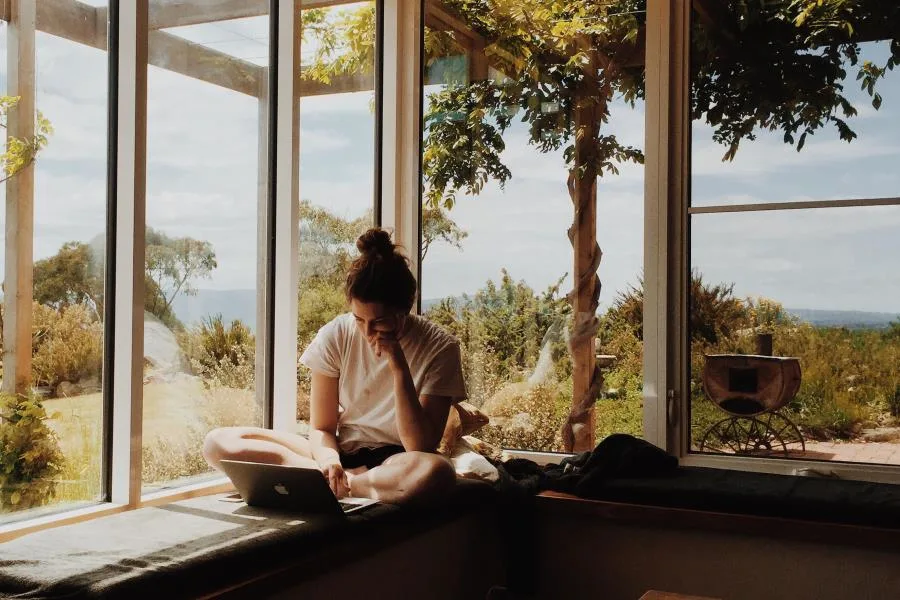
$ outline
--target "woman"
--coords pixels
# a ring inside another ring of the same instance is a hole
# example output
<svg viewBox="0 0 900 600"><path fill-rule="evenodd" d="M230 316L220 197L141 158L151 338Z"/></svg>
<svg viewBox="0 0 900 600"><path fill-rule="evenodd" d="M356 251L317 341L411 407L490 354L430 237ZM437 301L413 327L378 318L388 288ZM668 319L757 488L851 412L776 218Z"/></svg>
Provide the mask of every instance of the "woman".
<svg viewBox="0 0 900 600"><path fill-rule="evenodd" d="M391 504L440 496L455 484L455 474L449 462L434 452L442 436L451 404L466 398L458 341L435 325L410 312L416 295L416 283L407 261L384 230L373 227L356 241L361 254L351 265L344 287L351 311L324 325L299 360L312 370L309 437L252 427L220 428L209 433L204 444L204 457L217 469L221 459L271 463L321 469L337 497L369 497Z"/></svg>

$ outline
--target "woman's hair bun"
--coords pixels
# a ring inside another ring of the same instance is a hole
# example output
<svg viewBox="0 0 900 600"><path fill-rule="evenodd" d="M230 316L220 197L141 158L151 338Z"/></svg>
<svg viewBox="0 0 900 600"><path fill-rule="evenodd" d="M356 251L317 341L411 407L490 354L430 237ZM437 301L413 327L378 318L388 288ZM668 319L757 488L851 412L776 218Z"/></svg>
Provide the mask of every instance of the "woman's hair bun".
<svg viewBox="0 0 900 600"><path fill-rule="evenodd" d="M371 228L360 236L356 243L357 248L361 253L371 256L379 255L384 258L388 258L394 254L395 246L388 232L380 228Z"/></svg>

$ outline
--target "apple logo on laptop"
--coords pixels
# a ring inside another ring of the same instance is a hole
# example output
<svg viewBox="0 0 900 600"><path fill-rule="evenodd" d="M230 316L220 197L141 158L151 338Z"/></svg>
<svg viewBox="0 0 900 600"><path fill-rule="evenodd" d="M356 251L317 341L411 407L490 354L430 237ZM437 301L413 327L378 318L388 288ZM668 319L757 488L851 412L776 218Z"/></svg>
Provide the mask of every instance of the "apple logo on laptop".
<svg viewBox="0 0 900 600"><path fill-rule="evenodd" d="M281 495L289 495L289 491L287 487L280 483L278 483L273 486L273 487L275 491L276 492Z"/></svg>

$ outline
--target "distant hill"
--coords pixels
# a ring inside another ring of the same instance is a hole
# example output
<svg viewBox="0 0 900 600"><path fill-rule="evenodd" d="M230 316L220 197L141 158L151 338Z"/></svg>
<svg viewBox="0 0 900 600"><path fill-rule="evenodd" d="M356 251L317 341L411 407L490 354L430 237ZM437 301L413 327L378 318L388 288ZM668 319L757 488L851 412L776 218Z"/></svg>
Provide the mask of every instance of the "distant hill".
<svg viewBox="0 0 900 600"><path fill-rule="evenodd" d="M257 291L252 289L212 290L199 289L194 296L178 295L173 302L173 309L178 319L186 325L198 325L204 317L221 314L226 324L237 318L255 332L256 327Z"/></svg>
<svg viewBox="0 0 900 600"><path fill-rule="evenodd" d="M845 327L853 329L887 328L892 321L900 320L900 313L891 313L856 311L842 311L807 309L794 309L789 308L784 309L801 320L820 327Z"/></svg>
<svg viewBox="0 0 900 600"><path fill-rule="evenodd" d="M197 325L204 317L221 313L226 323L238 318L255 331L257 292L252 289L234 289L232 290L199 290L196 296L178 296L173 304L177 318L187 325ZM796 308L787 311L801 320L822 327L847 327L853 329L878 328L887 328L891 322L900 320L900 313L825 310ZM442 300L439 298L422 299L422 307L423 313ZM463 296L458 296L457 300L462 301Z"/></svg>

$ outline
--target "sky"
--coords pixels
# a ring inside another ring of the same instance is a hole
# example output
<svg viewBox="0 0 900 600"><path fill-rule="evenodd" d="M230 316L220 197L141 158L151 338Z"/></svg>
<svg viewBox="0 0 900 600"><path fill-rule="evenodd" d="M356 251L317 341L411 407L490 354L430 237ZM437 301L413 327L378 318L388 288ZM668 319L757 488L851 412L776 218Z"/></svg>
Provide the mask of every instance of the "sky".
<svg viewBox="0 0 900 600"><path fill-rule="evenodd" d="M259 100L151 66L148 85L147 223L173 236L190 236L212 242L219 262L210 279L197 282L199 288L220 290L253 289L256 283ZM886 207L695 215L692 220L691 261L708 282L733 282L738 296L769 296L792 308L900 312L900 278L896 265L900 250L900 206ZM527 145L525 128L518 123L508 131L503 159L513 173L504 190L490 183L478 197L460 197L450 216L469 234L461 250L438 244L430 250L423 267L422 296L427 299L475 292L504 269L540 291L572 271L572 251L565 233L573 215L562 156L542 153ZM848 145L830 131L814 135L799 154L776 135L763 134L754 142L744 142L734 163L721 163L724 148L713 143L704 124L693 126L691 193L693 206L838 198L900 196L900 74L892 73L880 88L885 103L877 112L866 101L854 102L862 110L851 123L860 138ZM103 233L105 216L106 110L106 53L44 34L37 34L38 107L56 128L37 164L35 200L35 259L52 256L66 240L87 241ZM371 92L304 99L301 104L300 196L347 218L358 216L373 205L374 117L370 109ZM603 177L598 184L598 239L603 250L601 307L608 306L618 292L637 282L643 266L643 166L625 165L618 176ZM173 30L175 34L265 65L267 18L259 18ZM644 147L643 104L633 108L615 103L609 125L623 143ZM6 27L0 28L0 88L5 89ZM861 98L851 80L851 98Z"/></svg>

